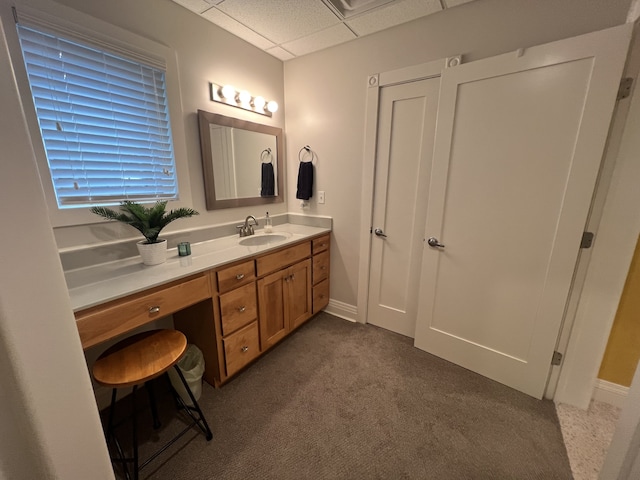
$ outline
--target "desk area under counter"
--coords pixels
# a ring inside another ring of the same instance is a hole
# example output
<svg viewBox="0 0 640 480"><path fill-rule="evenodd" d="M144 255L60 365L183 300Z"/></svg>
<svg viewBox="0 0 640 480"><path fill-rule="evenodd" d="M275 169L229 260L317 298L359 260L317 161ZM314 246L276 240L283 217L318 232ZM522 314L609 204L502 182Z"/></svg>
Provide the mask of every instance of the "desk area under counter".
<svg viewBox="0 0 640 480"><path fill-rule="evenodd" d="M165 264L148 267L135 258L69 271L65 273L82 345L85 350L172 314L175 328L184 332L190 342L202 350L205 360L204 380L219 387L328 304L329 296L329 269L330 229L293 224L275 226L273 233L286 237L276 242L249 246L240 245L238 235L192 244L192 256L178 257L177 252L170 250ZM256 237L266 235L257 230Z"/></svg>

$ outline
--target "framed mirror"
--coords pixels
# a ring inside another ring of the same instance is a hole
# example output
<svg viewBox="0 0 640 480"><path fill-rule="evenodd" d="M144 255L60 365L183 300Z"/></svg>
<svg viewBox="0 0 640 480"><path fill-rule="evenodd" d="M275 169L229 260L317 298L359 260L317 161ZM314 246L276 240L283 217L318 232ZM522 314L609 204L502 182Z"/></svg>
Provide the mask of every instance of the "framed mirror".
<svg viewBox="0 0 640 480"><path fill-rule="evenodd" d="M276 203L283 201L282 179L283 174L282 167L284 160L283 136L281 128L274 127L198 110L198 118L207 210Z"/></svg>

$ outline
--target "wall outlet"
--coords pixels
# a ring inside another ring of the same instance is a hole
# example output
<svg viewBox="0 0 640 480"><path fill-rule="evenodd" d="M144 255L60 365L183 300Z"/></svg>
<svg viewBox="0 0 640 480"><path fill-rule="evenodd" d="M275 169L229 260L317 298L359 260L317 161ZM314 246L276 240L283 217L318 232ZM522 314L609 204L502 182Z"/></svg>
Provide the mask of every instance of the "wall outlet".
<svg viewBox="0 0 640 480"><path fill-rule="evenodd" d="M318 203L320 204L324 204L325 202L325 191L318 191Z"/></svg>

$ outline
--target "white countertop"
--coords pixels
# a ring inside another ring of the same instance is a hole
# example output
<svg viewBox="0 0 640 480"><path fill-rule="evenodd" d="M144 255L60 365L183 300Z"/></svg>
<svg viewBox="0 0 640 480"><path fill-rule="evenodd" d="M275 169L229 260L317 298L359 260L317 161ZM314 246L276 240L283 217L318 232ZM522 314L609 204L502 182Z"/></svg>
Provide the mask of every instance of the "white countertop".
<svg viewBox="0 0 640 480"><path fill-rule="evenodd" d="M191 256L179 257L176 248L168 250L166 263L152 266L143 265L140 257L134 257L123 260L67 271L65 276L73 310L77 311L169 282L277 248L320 234L329 232L330 229L288 223L272 227L274 234L284 235L288 238L276 243L254 246L244 246L239 244L240 238L236 235L218 238L199 243L191 244ZM258 229L255 236L265 236L263 230Z"/></svg>

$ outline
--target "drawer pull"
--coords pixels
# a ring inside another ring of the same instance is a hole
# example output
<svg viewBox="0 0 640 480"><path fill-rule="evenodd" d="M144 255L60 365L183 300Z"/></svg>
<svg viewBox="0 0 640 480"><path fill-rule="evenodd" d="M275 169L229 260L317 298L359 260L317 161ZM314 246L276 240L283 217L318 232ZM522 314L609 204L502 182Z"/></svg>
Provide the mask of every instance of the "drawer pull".
<svg viewBox="0 0 640 480"><path fill-rule="evenodd" d="M245 312L246 308L244 305L240 307L239 306L238 311L241 313Z"/></svg>
<svg viewBox="0 0 640 480"><path fill-rule="evenodd" d="M237 274L236 277L237 280L242 280L245 276L245 275L241 273L242 274Z"/></svg>
<svg viewBox="0 0 640 480"><path fill-rule="evenodd" d="M149 313L152 314L158 313L160 310L160 306L153 306L149 308Z"/></svg>
<svg viewBox="0 0 640 480"><path fill-rule="evenodd" d="M245 345L246 346L242 346L241 349L241 351L244 353L248 351L249 347Z"/></svg>

